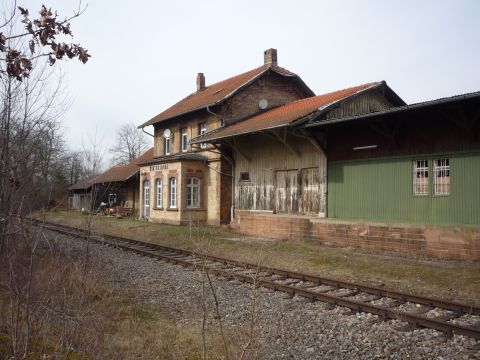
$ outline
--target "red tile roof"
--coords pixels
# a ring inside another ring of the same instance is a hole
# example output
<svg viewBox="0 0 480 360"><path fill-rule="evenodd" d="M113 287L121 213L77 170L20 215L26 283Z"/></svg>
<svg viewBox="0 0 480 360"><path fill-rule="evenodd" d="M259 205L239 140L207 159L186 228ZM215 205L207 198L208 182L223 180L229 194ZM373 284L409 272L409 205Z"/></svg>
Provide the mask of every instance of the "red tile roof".
<svg viewBox="0 0 480 360"><path fill-rule="evenodd" d="M222 81L211 85L201 90L191 94L177 103L151 119L140 126L143 127L157 123L162 121L216 104L228 98L242 88L269 70L285 76L291 76L299 78L297 75L283 68L269 64L267 64L249 71ZM314 94L305 84L303 84L308 91Z"/></svg>
<svg viewBox="0 0 480 360"><path fill-rule="evenodd" d="M154 158L154 148L152 147L136 159L129 163L124 165L118 165L114 166L105 172L96 177L93 181L94 184L114 182L121 182L127 180L138 172L140 168L138 164L149 160Z"/></svg>
<svg viewBox="0 0 480 360"><path fill-rule="evenodd" d="M296 120L303 118L319 110L325 109L329 106L346 99L358 93L381 85L381 82L374 82L317 96L299 100L280 106L244 120L219 128L199 137L192 139L192 143L200 143L204 141L217 139L279 127L287 126Z"/></svg>
<svg viewBox="0 0 480 360"><path fill-rule="evenodd" d="M85 190L91 187L92 185L92 181L94 180L95 176L94 174L93 176L89 176L84 179L80 180L74 184L69 187L69 190Z"/></svg>

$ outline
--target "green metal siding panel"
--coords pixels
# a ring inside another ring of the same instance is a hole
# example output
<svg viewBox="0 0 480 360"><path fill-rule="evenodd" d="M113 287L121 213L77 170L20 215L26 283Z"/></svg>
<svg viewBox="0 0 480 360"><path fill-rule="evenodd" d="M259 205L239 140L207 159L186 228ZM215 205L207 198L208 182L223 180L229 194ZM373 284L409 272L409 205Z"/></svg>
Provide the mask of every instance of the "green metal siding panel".
<svg viewBox="0 0 480 360"><path fill-rule="evenodd" d="M355 161L345 162L332 162L328 164L328 216L332 218L370 220L392 222L404 222L442 224L480 224L480 153L469 153L467 154L454 154L438 156L430 155L415 157ZM433 174L432 167L434 158L448 157L450 161L451 191L450 195L442 196L433 196ZM413 159L425 158L429 160L430 196L414 196L413 191Z"/></svg>

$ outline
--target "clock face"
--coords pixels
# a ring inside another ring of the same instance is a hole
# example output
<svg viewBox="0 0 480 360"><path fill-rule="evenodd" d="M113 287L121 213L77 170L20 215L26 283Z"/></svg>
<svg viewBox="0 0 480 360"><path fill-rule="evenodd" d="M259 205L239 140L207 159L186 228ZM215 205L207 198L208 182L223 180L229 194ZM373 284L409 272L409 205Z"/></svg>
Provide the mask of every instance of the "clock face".
<svg viewBox="0 0 480 360"><path fill-rule="evenodd" d="M268 106L268 101L265 99L263 99L259 101L259 108L263 110L267 108Z"/></svg>
<svg viewBox="0 0 480 360"><path fill-rule="evenodd" d="M171 134L171 133L170 129L165 129L163 133L163 135L165 138L169 138Z"/></svg>

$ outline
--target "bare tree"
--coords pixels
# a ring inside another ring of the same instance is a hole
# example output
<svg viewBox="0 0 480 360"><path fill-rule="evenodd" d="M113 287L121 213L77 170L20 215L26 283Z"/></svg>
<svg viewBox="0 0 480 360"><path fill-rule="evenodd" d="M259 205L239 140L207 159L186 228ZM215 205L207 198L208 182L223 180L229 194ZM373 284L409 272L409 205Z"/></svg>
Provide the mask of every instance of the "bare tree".
<svg viewBox="0 0 480 360"><path fill-rule="evenodd" d="M64 171L64 176L69 186L74 184L85 177L84 171L84 167L83 154L78 151L67 151L64 156L62 161L63 165L60 169Z"/></svg>
<svg viewBox="0 0 480 360"><path fill-rule="evenodd" d="M0 218L7 219L19 212L18 204L21 199L25 200L23 210L27 211L45 205L45 201L50 195L52 180L52 172L64 152L64 144L60 129L60 119L65 110L62 82L61 77L55 79L54 72L43 64L39 64L36 70L21 83L10 77L0 78Z"/></svg>
<svg viewBox="0 0 480 360"><path fill-rule="evenodd" d="M63 42L58 40L59 37L73 37L70 25L71 20L81 15L87 9L79 2L78 8L71 17L58 20L58 14L42 5L38 18L31 19L29 10L16 5L18 1L12 0L10 12L5 14L5 20L0 26L0 30L8 30L0 32L0 54L3 65L0 69L0 75L21 80L28 77L34 67L34 60L41 58L47 58L50 65L54 65L57 60L77 58L85 64L90 56L85 48L77 44ZM28 43L28 49L21 45ZM23 29L19 24L23 24Z"/></svg>
<svg viewBox="0 0 480 360"><path fill-rule="evenodd" d="M89 59L85 50L78 45L70 45L59 41L56 37L71 36L69 20L81 15L84 10L80 6L71 18L61 21L57 21L57 14L42 6L40 12L40 18L30 19L28 10L17 6L16 1L11 1L11 11L6 10L0 23L0 248L0 252L10 219L21 210L25 211L45 204L45 199L50 198L52 169L65 149L60 131L60 119L66 109L66 103L63 94L62 77L48 67L60 60L77 56L84 62ZM19 207L20 202L25 206Z"/></svg>
<svg viewBox="0 0 480 360"><path fill-rule="evenodd" d="M103 145L103 139L99 137L97 130L96 129L94 133L89 135L88 140L84 141L82 138L82 145L83 149L82 153L83 173L85 177L89 177L98 175L102 171L103 167L104 159L103 154L104 156L105 149Z"/></svg>
<svg viewBox="0 0 480 360"><path fill-rule="evenodd" d="M0 23L0 236L0 264L7 264L9 282L0 287L8 290L10 306L7 310L10 321L8 332L10 336L13 359L27 356L32 333L31 322L31 291L35 270L36 251L41 233L33 234L32 229L22 226L18 216L49 205L56 171L60 167L65 148L60 128L60 120L68 106L63 95L62 76L49 67L57 61L66 58L78 57L84 62L89 58L84 49L77 45L69 45L56 39L57 36L71 36L69 20L57 21L57 14L42 6L39 18L30 21L28 9L18 8L21 14L17 14L16 1L12 1L12 10L3 14L4 21ZM80 15L82 11L77 11L72 18ZM24 31L18 31L23 25ZM27 256L28 262L23 261Z"/></svg>
<svg viewBox="0 0 480 360"><path fill-rule="evenodd" d="M116 134L115 144L108 150L112 155L112 162L115 164L125 164L131 162L147 150L149 143L144 133L140 130L131 122L120 127Z"/></svg>

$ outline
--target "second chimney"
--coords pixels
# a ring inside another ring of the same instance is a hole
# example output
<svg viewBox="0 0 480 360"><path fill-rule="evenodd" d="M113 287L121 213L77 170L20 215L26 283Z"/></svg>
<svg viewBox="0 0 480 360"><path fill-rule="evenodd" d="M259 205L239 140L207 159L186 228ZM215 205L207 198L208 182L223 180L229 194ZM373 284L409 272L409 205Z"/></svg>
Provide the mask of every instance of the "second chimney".
<svg viewBox="0 0 480 360"><path fill-rule="evenodd" d="M203 90L205 87L205 77L203 73L198 73L196 82L197 86L197 91Z"/></svg>
<svg viewBox="0 0 480 360"><path fill-rule="evenodd" d="M272 48L269 49L264 51L264 63L265 65L270 64L276 66L278 65L277 58L277 50Z"/></svg>

